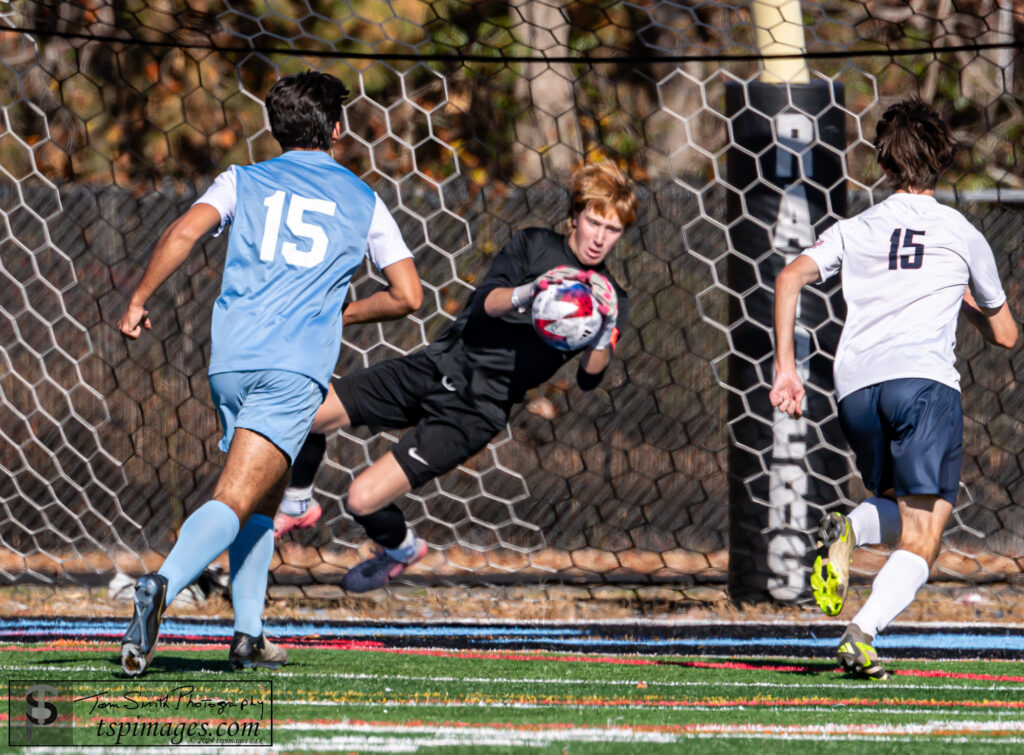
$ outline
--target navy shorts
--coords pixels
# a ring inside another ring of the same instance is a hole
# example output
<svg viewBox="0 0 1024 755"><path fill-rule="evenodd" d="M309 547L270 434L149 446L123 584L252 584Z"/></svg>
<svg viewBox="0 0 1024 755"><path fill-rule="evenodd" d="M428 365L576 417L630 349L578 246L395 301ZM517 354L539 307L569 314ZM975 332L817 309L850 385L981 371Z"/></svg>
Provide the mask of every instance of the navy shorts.
<svg viewBox="0 0 1024 755"><path fill-rule="evenodd" d="M386 360L331 381L354 427L366 426L375 432L412 427L391 450L413 489L454 468L485 447L505 427L508 415L493 404L482 406L464 398L438 370L434 362L422 351L403 357Z"/></svg>
<svg viewBox="0 0 1024 755"><path fill-rule="evenodd" d="M960 392L936 381L919 378L903 378L886 381L856 391L839 401L839 418L845 435L856 456L857 465L866 487L878 495L894 488L896 496L917 495L937 495L955 504L959 487L962 456L963 423Z"/></svg>

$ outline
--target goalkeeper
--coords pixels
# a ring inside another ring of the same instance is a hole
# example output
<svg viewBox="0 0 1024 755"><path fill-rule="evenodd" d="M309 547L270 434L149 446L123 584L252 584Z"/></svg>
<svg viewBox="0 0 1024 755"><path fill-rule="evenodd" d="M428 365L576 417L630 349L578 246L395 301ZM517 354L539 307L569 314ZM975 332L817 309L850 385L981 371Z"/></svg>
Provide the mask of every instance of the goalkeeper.
<svg viewBox="0 0 1024 755"><path fill-rule="evenodd" d="M339 138L346 88L336 77L314 71L283 77L271 87L265 102L272 133L285 152L278 157L251 166L234 166L219 176L207 192L160 237L146 270L117 326L130 339L151 327L145 301L186 260L196 242L212 230L231 224L221 290L214 307L211 332L210 386L224 434L219 446L228 454L212 498L185 519L174 547L158 571L141 577L135 586L134 615L121 643L121 663L128 675L140 675L151 662L164 609L219 553L229 552L235 632L228 657L234 667L276 666L287 661L286 652L263 637L262 618L269 561L273 553L272 519L288 479L288 471L322 401L340 350L342 324L400 318L419 306L423 293L411 255L385 205L367 185L330 157L330 145ZM350 279L368 255L385 275L389 288L343 307Z"/></svg>
<svg viewBox="0 0 1024 755"><path fill-rule="evenodd" d="M525 392L549 379L567 360L582 352L576 378L583 391L597 387L609 362L619 328L629 315L627 295L604 266L625 229L635 221L637 201L623 174L608 161L581 167L571 182L568 236L537 227L518 231L500 251L483 281L451 328L420 352L380 363L334 380L326 400L317 415L311 435L296 462L284 506L276 521L308 515L313 479L324 452L325 432L363 425L375 431L412 427L392 449L355 477L348 490L346 509L379 547L378 554L354 567L343 577L342 587L355 593L380 588L426 554L427 544L409 529L395 499L460 464L481 449L506 426L512 406L523 399ZM602 330L586 348L569 353L546 345L534 331L530 311L531 299L539 288L573 277L588 281L604 315Z"/></svg>
<svg viewBox="0 0 1024 755"><path fill-rule="evenodd" d="M1018 326L1006 302L992 250L981 234L956 210L938 204L933 195L940 174L952 160L955 147L950 131L936 112L915 98L890 106L877 124L876 158L897 191L888 198L853 218L837 222L778 275L775 301L776 375L770 395L772 405L791 415L800 415L804 390L794 358L794 326L800 288L840 272L848 312L834 362L834 379L841 423L866 487L876 494L846 516L832 511L820 522L821 550L810 580L818 605L830 615L839 614L847 591L852 550L855 546L885 543L896 547L873 581L871 594L843 633L837 652L838 663L855 673L874 679L888 678L873 647L874 637L914 600L938 554L942 533L955 503L960 481L963 422L954 350L958 313L962 313L988 342L1009 349L1017 343Z"/></svg>

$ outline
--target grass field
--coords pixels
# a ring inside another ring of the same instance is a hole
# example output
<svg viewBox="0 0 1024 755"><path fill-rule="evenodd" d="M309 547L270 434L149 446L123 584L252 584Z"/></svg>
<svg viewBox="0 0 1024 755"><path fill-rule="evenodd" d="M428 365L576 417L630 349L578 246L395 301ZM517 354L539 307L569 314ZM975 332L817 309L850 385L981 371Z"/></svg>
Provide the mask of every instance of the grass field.
<svg viewBox="0 0 1024 755"><path fill-rule="evenodd" d="M228 697L273 684L273 747L280 752L503 752L604 753L889 751L932 752L981 747L990 752L1020 752L1024 744L1024 664L1014 661L896 659L886 663L894 678L883 683L848 678L826 657L776 657L769 655L659 655L647 635L638 654L604 653L615 633L604 631L598 641L579 631L538 632L535 643L525 642L526 634L472 625L450 635L414 627L388 634L385 625L346 628L338 637L324 629L288 643L291 660L283 669L231 672L223 640L192 635L202 624L181 626L162 647L144 681L126 679L121 673L109 624L93 623L95 639L62 640L59 627L46 639L37 627L34 641L0 644L0 664L7 680L75 680L77 698L100 688L112 699L139 699L139 691L208 684ZM751 644L757 628L698 627L684 636L708 635L707 642L735 635L737 650L764 648L765 638ZM104 711L87 711L94 698L74 704L82 735ZM1020 631L992 633L1004 657L1014 657ZM809 633L796 627L765 627L787 647ZM13 694L9 716L18 735L24 722L24 697ZM157 720L175 722L210 714L149 712ZM924 647L950 642L948 635L932 633L909 644ZM79 752L79 747L54 745L25 752ZM813 656L827 655L830 640L812 641ZM231 747L222 752L268 752L266 747ZM129 720L125 711L106 711L110 720ZM566 636L578 637L571 645L591 652L563 649ZM650 633L633 626L631 639ZM88 752L124 750L110 746Z"/></svg>

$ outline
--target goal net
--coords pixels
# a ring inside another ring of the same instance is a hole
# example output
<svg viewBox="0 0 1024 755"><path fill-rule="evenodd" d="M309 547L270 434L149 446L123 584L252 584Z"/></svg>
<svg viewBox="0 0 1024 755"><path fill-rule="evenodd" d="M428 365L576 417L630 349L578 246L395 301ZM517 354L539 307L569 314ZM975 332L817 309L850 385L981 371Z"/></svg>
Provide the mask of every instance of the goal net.
<svg viewBox="0 0 1024 755"><path fill-rule="evenodd" d="M801 302L802 358L812 388L808 411L798 425L782 425L765 405L770 379L771 276L833 219L873 204L889 192L871 154L874 125L883 107L914 92L949 119L962 148L938 195L964 212L991 240L1012 305L1020 301L1022 168L1018 141L1024 125L1017 40L1024 16L1010 0L802 3L768 2L526 2L247 0L138 0L53 3L13 0L0 10L0 581L104 581L117 572L138 574L160 563L185 516L208 497L223 460L206 376L210 312L218 291L226 239L206 239L151 300L153 331L135 343L122 340L115 323L159 233L227 167L277 155L261 100L276 77L311 68L339 75L353 92L335 157L367 181L390 206L414 255L427 298L419 312L398 322L346 328L339 374L419 349L449 325L512 232L531 225L560 228L568 213L565 179L585 160L615 159L638 186L641 212L610 265L631 292L632 316L601 389L583 394L569 369L537 390L485 452L397 502L432 551L408 579L436 584L528 585L542 583L679 585L724 581L747 560L775 599L798 600L819 514L865 496L835 422L830 359L843 315L838 289L815 291ZM1024 402L1015 380L1021 355L996 352L963 327L957 349L965 414L963 493L935 573L971 583L1019 579L1024 557ZM398 437L340 432L331 436L314 492L326 512L317 530L288 534L278 543L272 582L333 585L363 554L364 533L343 510L347 485ZM770 214L758 214L750 194L769 164L778 181ZM353 296L366 296L383 283L369 266L353 280ZM768 124L769 142L743 141L752 115ZM855 573L873 574L884 553L860 553ZM782 99L763 111L751 98L760 86ZM801 86L825 98L821 107L802 105ZM791 188L800 184L811 209L803 216ZM769 75L784 60L805 73Z"/></svg>

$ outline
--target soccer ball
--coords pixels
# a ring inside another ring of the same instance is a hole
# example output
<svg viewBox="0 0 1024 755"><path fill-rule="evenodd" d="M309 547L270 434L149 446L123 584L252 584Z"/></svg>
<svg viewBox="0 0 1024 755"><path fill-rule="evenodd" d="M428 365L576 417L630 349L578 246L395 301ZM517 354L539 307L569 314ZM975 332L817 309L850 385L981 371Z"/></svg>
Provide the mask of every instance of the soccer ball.
<svg viewBox="0 0 1024 755"><path fill-rule="evenodd" d="M542 340L559 350L570 351L583 348L595 338L602 326L603 318L593 297L590 288L585 282L567 281L549 287L537 293L533 299L532 314L534 328Z"/></svg>

